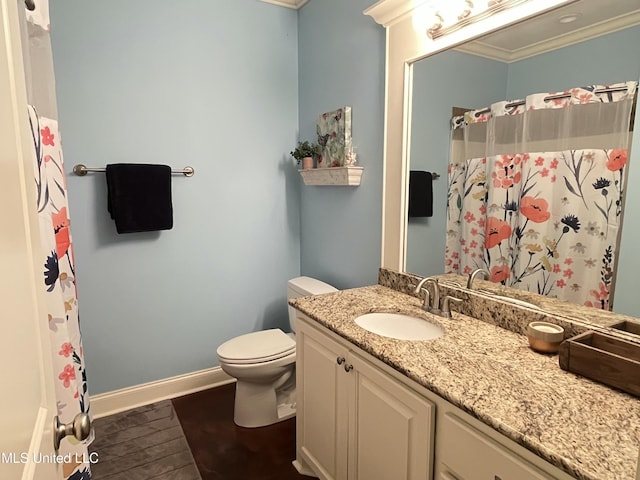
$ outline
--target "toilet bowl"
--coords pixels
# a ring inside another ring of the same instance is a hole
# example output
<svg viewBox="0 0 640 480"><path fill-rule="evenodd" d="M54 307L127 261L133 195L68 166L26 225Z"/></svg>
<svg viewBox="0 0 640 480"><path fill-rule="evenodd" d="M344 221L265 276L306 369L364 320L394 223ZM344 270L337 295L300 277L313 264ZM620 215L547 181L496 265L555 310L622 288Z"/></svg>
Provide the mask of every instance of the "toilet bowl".
<svg viewBox="0 0 640 480"><path fill-rule="evenodd" d="M233 338L220 345L217 350L219 364L223 371L236 379L236 387L234 413L234 422L241 427L258 427L272 424L293 417L296 410L295 387L295 371L296 349L295 336L292 332L288 334L278 328L250 333ZM309 277L297 277L288 282L288 299L338 291L333 286ZM289 306L289 321L292 331L295 331L295 309Z"/></svg>

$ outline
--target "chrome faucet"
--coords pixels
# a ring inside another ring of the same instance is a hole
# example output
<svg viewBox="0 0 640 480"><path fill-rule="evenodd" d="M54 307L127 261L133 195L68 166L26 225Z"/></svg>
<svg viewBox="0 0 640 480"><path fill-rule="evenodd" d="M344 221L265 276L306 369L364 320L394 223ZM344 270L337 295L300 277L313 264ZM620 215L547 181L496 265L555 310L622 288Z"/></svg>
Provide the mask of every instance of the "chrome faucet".
<svg viewBox="0 0 640 480"><path fill-rule="evenodd" d="M428 312L436 314L440 314L439 301L440 303L439 288L438 281L436 278L426 277L420 281L416 288L415 287L414 293L419 293L425 284L432 284L433 288L433 295L430 294L428 288L424 287L425 293L425 300L422 308Z"/></svg>
<svg viewBox="0 0 640 480"><path fill-rule="evenodd" d="M434 278L427 278L425 284L432 284L433 288L433 293L430 312L439 315L440 313L440 299L438 279Z"/></svg>
<svg viewBox="0 0 640 480"><path fill-rule="evenodd" d="M463 302L463 300L452 296L447 295L443 300L442 305L442 307L440 315L443 317L447 318L451 318L450 303L451 302L455 302L453 303L459 304Z"/></svg>
<svg viewBox="0 0 640 480"><path fill-rule="evenodd" d="M451 318L450 304L453 303L459 304L463 302L463 300L452 296L446 295L442 302L442 306L440 306L440 296L438 278L426 277L419 282L414 291L415 294L419 294L421 290L425 290L425 300L422 309L428 312L447 318ZM425 285L430 283L433 287L433 296Z"/></svg>
<svg viewBox="0 0 640 480"><path fill-rule="evenodd" d="M429 290L425 288L424 290L425 292L425 297L422 309L429 312L431 310L430 299L430 294ZM420 292L423 288L423 286L428 279L428 277L421 280L416 287L414 291L415 294L419 294Z"/></svg>
<svg viewBox="0 0 640 480"><path fill-rule="evenodd" d="M486 280L490 279L490 274L487 270L480 268L479 268L475 270L469 275L467 282L467 289L472 289L473 283L476 277L481 273Z"/></svg>

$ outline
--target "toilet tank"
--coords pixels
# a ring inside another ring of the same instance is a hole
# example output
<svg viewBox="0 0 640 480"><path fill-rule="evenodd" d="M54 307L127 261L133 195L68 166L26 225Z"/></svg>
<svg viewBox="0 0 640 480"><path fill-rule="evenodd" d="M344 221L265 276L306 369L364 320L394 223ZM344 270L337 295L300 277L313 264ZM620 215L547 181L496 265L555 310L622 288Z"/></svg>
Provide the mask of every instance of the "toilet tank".
<svg viewBox="0 0 640 480"><path fill-rule="evenodd" d="M335 292L339 290L324 282L310 277L300 276L288 281L287 300L304 296ZM292 332L295 332L295 309L288 305L289 321Z"/></svg>

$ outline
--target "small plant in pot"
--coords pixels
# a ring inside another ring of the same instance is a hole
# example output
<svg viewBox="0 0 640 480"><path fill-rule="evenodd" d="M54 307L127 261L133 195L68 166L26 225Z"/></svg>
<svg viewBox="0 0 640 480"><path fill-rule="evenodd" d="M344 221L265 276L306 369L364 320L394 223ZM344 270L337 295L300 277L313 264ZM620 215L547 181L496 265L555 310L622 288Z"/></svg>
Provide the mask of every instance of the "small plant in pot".
<svg viewBox="0 0 640 480"><path fill-rule="evenodd" d="M302 169L308 169L313 168L313 157L320 154L320 148L318 144L310 144L307 140L302 142L298 142L297 147L292 151L290 153L297 161L298 166L302 160Z"/></svg>

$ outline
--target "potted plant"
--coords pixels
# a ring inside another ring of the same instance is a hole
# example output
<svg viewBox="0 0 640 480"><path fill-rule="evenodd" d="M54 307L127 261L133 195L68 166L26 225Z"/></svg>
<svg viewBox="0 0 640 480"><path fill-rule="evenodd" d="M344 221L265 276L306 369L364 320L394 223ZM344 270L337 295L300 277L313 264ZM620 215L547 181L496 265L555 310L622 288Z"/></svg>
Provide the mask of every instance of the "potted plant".
<svg viewBox="0 0 640 480"><path fill-rule="evenodd" d="M320 154L320 149L319 145L314 143L310 144L308 141L298 142L297 147L289 153L297 160L298 165L302 159L302 169L308 169L313 168L313 157Z"/></svg>

